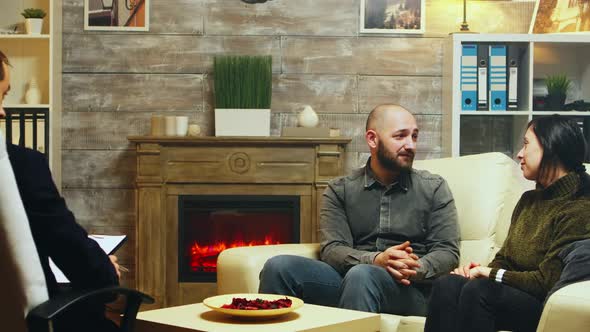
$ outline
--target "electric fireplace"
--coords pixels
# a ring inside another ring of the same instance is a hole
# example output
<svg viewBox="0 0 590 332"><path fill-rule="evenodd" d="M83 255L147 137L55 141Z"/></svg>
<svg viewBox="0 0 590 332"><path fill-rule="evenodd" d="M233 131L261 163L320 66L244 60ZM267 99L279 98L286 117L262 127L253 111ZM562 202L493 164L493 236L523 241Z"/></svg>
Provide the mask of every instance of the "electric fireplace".
<svg viewBox="0 0 590 332"><path fill-rule="evenodd" d="M216 281L216 264L219 253L226 249L235 247L290 243L299 243L299 220L300 202L298 196L218 195L183 195L178 198L179 223L178 232L178 282L211 282Z"/></svg>
<svg viewBox="0 0 590 332"><path fill-rule="evenodd" d="M310 243L318 241L318 225L322 194L330 180L344 173L344 148L350 138L244 137L162 137L141 136L129 138L136 146L137 171L136 184L137 201L135 230L137 235L136 254L136 288L154 297L156 303L145 307L151 309L201 302L205 298L217 294L216 265L217 256L223 249L235 246L284 243Z"/></svg>

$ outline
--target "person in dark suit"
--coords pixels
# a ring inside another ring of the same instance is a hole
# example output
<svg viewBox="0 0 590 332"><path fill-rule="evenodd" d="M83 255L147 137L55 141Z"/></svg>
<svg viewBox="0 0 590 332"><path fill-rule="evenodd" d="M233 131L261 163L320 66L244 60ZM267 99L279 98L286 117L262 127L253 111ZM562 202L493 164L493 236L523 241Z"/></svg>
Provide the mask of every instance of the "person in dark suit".
<svg viewBox="0 0 590 332"><path fill-rule="evenodd" d="M22 201L26 211L34 241L37 249L44 273L50 298L55 296L61 290L49 266L50 257L70 281L69 287L76 289L94 289L110 286L118 285L120 274L116 256L107 256L96 242L88 238L87 232L79 225L55 186L46 158L40 152L7 143L7 150ZM54 322L55 331L112 331L116 326L104 317L104 304L98 304L85 309L84 312L73 312L62 319ZM7 57L0 50L0 118L5 116L5 112L1 105L10 88L10 69Z"/></svg>

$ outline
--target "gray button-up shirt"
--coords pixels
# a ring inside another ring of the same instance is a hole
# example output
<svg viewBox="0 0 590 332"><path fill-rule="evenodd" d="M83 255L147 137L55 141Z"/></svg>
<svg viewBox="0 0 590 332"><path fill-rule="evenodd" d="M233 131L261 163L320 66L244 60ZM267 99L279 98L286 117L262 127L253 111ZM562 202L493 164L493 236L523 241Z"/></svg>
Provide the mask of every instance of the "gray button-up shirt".
<svg viewBox="0 0 590 332"><path fill-rule="evenodd" d="M458 265L459 255L459 229L453 196L446 182L441 176L414 169L400 175L397 182L386 187L377 181L368 164L348 176L335 179L330 182L324 193L320 219L321 260L329 264L343 275L353 266L359 264L372 264L376 255L392 246L410 241L415 254L419 255L421 266L413 280L430 279L450 271Z"/></svg>

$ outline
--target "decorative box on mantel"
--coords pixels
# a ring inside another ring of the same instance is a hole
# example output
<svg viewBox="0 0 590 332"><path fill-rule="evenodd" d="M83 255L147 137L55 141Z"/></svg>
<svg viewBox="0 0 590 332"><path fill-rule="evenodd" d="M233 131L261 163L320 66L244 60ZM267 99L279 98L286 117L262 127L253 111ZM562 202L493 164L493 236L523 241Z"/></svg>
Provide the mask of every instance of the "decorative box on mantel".
<svg viewBox="0 0 590 332"><path fill-rule="evenodd" d="M129 138L137 147L137 200L136 227L137 237L136 272L137 288L156 298L155 308L200 302L205 298L216 294L216 257L222 249L237 246L283 243L316 242L321 198L328 181L344 173L344 149L350 138L252 137L162 137L143 136Z"/></svg>

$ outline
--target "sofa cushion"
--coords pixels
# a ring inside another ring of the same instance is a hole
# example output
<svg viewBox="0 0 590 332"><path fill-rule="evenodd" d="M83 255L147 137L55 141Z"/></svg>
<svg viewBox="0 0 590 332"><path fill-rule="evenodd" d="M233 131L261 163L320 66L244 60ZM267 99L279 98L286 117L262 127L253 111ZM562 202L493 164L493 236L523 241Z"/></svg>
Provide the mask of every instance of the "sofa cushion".
<svg viewBox="0 0 590 332"><path fill-rule="evenodd" d="M416 161L413 166L418 169L424 169L442 176L447 181L455 199L460 227L461 237L461 264L475 261L484 264L489 262L506 237L512 211L516 203L526 188L516 162L501 153L486 153L482 154L459 157Z"/></svg>
<svg viewBox="0 0 590 332"><path fill-rule="evenodd" d="M248 247L240 247L227 249L221 252L218 258L217 265L217 294L246 293L257 293L259 286L259 274L267 260L272 257L281 254L295 255L315 259L319 259L319 243L307 243L305 244L290 244L268 245Z"/></svg>

